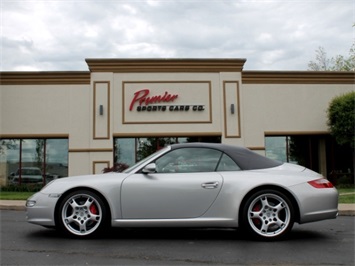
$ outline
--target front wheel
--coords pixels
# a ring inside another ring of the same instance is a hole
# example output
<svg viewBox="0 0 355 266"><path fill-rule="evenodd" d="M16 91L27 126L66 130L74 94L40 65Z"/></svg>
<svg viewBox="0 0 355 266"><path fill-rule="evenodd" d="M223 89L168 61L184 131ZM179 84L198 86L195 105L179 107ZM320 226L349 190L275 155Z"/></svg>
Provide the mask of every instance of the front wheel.
<svg viewBox="0 0 355 266"><path fill-rule="evenodd" d="M243 209L242 224L253 237L266 240L273 240L282 238L292 229L294 222L294 209L290 201L287 196L280 192L275 190L262 190L249 197L245 204Z"/></svg>
<svg viewBox="0 0 355 266"><path fill-rule="evenodd" d="M96 235L107 227L107 210L105 205L101 198L96 194L90 191L84 190L74 191L63 198L58 209L57 220L59 226L61 230L70 235L78 237L84 237Z"/></svg>

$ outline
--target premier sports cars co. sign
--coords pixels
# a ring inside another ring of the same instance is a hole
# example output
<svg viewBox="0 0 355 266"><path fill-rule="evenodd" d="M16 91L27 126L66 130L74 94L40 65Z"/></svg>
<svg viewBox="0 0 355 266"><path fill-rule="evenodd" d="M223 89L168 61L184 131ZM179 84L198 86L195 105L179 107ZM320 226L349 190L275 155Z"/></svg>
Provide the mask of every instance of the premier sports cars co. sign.
<svg viewBox="0 0 355 266"><path fill-rule="evenodd" d="M149 112L164 111L162 112L169 111L187 111L191 110L196 111L201 111L205 110L205 105L198 105L194 104L190 105L185 104L181 105L181 104L177 105L173 102L178 98L178 94L171 94L166 91L162 94L158 95L151 95L150 89L143 89L135 92L129 108L130 111L133 111L136 104L136 111L141 112L145 111Z"/></svg>
<svg viewBox="0 0 355 266"><path fill-rule="evenodd" d="M211 83L207 81L205 82L159 82L155 83L151 82L123 82L123 123L200 123L211 123Z"/></svg>

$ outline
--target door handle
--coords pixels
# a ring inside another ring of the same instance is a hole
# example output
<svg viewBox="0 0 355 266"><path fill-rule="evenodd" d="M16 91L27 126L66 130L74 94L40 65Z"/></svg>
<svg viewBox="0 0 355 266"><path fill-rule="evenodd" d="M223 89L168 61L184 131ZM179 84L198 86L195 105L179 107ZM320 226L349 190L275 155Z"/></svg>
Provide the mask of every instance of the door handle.
<svg viewBox="0 0 355 266"><path fill-rule="evenodd" d="M202 186L202 188L209 189L213 189L218 187L219 183L220 182L215 181L217 182L210 182L204 183L200 186Z"/></svg>

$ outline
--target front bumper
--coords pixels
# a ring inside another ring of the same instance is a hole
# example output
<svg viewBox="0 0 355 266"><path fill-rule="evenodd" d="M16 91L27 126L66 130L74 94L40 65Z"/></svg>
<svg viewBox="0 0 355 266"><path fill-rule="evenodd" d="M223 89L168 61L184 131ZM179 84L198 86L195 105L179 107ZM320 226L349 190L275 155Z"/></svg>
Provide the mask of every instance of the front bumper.
<svg viewBox="0 0 355 266"><path fill-rule="evenodd" d="M55 207L60 195L58 194L46 194L39 192L30 197L26 202L26 218L29 223L45 226L49 226L51 227L55 226L55 217L54 215L55 211Z"/></svg>

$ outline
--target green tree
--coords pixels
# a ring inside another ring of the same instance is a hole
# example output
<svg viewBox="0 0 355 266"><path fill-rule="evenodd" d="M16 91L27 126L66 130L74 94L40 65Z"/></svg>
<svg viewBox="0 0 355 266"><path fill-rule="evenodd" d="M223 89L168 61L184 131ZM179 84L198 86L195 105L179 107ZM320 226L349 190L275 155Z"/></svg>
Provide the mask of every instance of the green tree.
<svg viewBox="0 0 355 266"><path fill-rule="evenodd" d="M331 133L335 138L339 145L349 145L354 149L355 133L355 91L336 97L331 101L327 111L328 113L328 125Z"/></svg>
<svg viewBox="0 0 355 266"><path fill-rule="evenodd" d="M326 52L324 48L323 47L319 47L316 51L316 56L314 61L309 61L308 66L309 70L318 71L355 71L355 44L354 42L351 48L350 48L348 57L346 57L342 55L336 55L335 57L329 58L328 57Z"/></svg>
<svg viewBox="0 0 355 266"><path fill-rule="evenodd" d="M11 149L17 148L16 147L16 140L14 139L0 139L0 155L6 153L6 150Z"/></svg>

